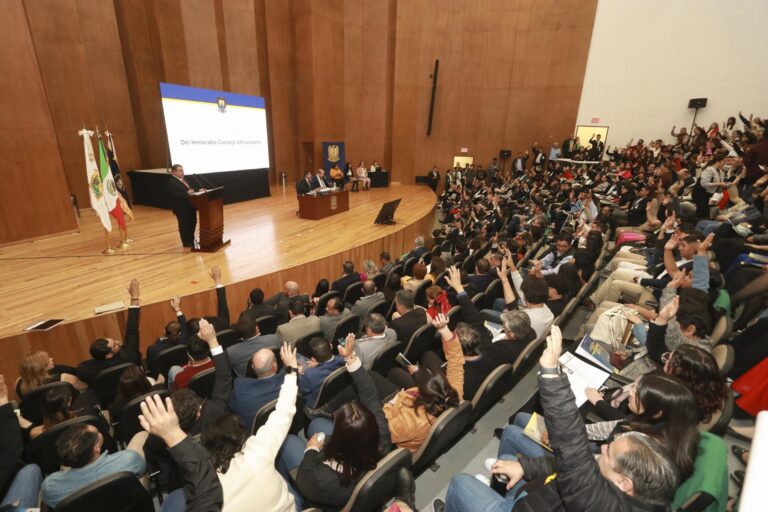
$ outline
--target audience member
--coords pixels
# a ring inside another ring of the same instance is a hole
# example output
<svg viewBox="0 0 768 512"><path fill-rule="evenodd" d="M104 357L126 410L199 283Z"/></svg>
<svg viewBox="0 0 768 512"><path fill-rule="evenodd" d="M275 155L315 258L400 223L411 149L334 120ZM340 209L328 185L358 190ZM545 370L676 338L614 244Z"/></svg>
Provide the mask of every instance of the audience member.
<svg viewBox="0 0 768 512"><path fill-rule="evenodd" d="M254 320L250 315L242 314L235 326L236 331L243 340L232 345L226 349L227 356L236 376L241 377L245 375L248 362L255 353L262 349L278 349L280 345L276 334L268 334L264 335L260 334L259 329Z"/></svg>
<svg viewBox="0 0 768 512"><path fill-rule="evenodd" d="M293 347L297 340L311 333L322 331L322 327L317 316L312 315L308 317L305 316L305 303L301 300L295 299L290 302L289 314L290 318L289 322L278 326L276 333L278 340L280 344L288 343Z"/></svg>

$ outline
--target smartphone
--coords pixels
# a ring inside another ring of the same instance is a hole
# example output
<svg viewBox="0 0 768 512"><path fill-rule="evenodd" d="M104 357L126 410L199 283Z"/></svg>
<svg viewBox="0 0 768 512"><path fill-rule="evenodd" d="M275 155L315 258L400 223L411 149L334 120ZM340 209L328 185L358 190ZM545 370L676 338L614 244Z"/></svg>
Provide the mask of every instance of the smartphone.
<svg viewBox="0 0 768 512"><path fill-rule="evenodd" d="M345 347L346 339L345 337L342 337L337 339L337 346Z"/></svg>
<svg viewBox="0 0 768 512"><path fill-rule="evenodd" d="M397 353L396 359L397 363L407 369L408 367L413 366L411 362L401 353Z"/></svg>

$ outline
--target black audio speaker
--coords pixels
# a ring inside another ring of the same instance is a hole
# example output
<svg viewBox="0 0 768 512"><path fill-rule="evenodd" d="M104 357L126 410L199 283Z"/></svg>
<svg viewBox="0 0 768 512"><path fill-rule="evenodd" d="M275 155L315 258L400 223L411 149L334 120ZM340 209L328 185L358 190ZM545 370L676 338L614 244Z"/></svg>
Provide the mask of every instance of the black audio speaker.
<svg viewBox="0 0 768 512"><path fill-rule="evenodd" d="M688 108L705 108L707 104L707 98L693 98L691 99L690 99L688 104Z"/></svg>
<svg viewBox="0 0 768 512"><path fill-rule="evenodd" d="M511 158L512 154L512 150L506 149L502 149L501 151L500 149L499 157L502 159L506 159Z"/></svg>
<svg viewBox="0 0 768 512"><path fill-rule="evenodd" d="M432 76L432 86L430 104L429 111L427 132L427 136L431 135L434 109L438 81L439 63L439 59L435 60L433 75Z"/></svg>

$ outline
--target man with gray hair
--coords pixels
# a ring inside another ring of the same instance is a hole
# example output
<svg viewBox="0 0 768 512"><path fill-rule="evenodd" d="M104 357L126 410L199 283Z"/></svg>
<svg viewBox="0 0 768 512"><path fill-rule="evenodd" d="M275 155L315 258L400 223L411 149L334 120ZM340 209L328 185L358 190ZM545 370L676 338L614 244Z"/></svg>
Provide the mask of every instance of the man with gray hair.
<svg viewBox="0 0 768 512"><path fill-rule="evenodd" d="M352 314L357 315L360 319L360 330L364 327L366 318L372 306L376 303L384 299L384 295L382 291L377 291L375 284L371 279L364 281L362 289L363 291L363 296L352 306L351 310Z"/></svg>
<svg viewBox="0 0 768 512"><path fill-rule="evenodd" d="M415 300L414 293L408 290L399 290L395 296L395 313L390 322L390 326L397 334L397 340L407 344L410 340L412 335L421 327L427 323L427 311L420 307L415 307Z"/></svg>
<svg viewBox="0 0 768 512"><path fill-rule="evenodd" d="M294 281L285 281L283 292L279 292L269 299L263 302L265 305L275 307L279 322L284 323L289 320L289 304L292 299L298 299L308 305L310 301L308 294L301 294L299 284Z"/></svg>
<svg viewBox="0 0 768 512"><path fill-rule="evenodd" d="M365 319L365 336L357 340L355 344L356 352L364 366L367 370L371 370L371 367L377 355L397 342L397 333L392 329L387 327L386 320L381 314L375 313L369 313Z"/></svg>
<svg viewBox="0 0 768 512"><path fill-rule="evenodd" d="M409 258L414 258L418 259L428 251L428 250L425 244L425 239L423 235L416 235L414 242L414 248L409 252L402 256L399 260L401 262L406 262Z"/></svg>
<svg viewBox="0 0 768 512"><path fill-rule="evenodd" d="M229 403L230 409L241 417L247 431L249 431L256 413L262 406L277 398L285 376L284 372L278 370L275 354L271 349L264 348L257 351L251 358L248 370L243 377L239 377L234 380L234 384Z"/></svg>

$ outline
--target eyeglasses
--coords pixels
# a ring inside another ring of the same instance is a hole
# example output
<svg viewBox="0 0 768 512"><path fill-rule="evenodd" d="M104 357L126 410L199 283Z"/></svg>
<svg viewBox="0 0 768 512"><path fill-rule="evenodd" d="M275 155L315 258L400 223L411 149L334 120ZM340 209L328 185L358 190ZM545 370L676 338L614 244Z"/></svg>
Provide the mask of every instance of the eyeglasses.
<svg viewBox="0 0 768 512"><path fill-rule="evenodd" d="M664 365L665 364L670 360L671 356L671 352L664 352L661 356L661 361Z"/></svg>

